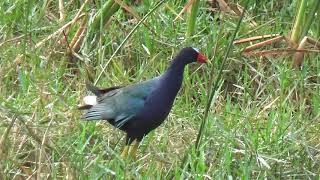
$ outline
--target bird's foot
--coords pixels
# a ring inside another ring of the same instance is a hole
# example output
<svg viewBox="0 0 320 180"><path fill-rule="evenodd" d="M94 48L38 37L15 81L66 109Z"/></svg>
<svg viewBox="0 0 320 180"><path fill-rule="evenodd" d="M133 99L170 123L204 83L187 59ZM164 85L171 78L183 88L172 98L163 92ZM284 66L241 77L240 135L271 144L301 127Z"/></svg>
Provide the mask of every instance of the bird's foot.
<svg viewBox="0 0 320 180"><path fill-rule="evenodd" d="M125 145L125 146L121 154L122 159L126 160L127 159L136 159L136 155L139 144L139 142L135 140L133 143L133 145Z"/></svg>

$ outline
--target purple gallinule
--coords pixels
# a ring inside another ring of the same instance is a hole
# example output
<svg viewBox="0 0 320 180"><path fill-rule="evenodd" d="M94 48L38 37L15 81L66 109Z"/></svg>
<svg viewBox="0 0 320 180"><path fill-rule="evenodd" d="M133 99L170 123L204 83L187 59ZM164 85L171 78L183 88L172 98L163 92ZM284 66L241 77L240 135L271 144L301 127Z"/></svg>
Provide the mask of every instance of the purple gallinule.
<svg viewBox="0 0 320 180"><path fill-rule="evenodd" d="M122 157L126 157L129 153L130 156L135 156L139 144L143 137L156 128L166 119L171 109L177 94L182 84L184 68L189 63L195 62L206 63L207 58L194 48L188 47L182 49L179 53L173 60L171 64L164 74L149 80L126 86L118 86L104 89L100 89L88 83L86 88L96 95L84 97L85 105L78 109L85 109L88 111L84 114L83 118L87 120L107 120L109 123L127 133L126 140L126 145L121 155ZM130 148L130 145L135 141L134 146Z"/></svg>

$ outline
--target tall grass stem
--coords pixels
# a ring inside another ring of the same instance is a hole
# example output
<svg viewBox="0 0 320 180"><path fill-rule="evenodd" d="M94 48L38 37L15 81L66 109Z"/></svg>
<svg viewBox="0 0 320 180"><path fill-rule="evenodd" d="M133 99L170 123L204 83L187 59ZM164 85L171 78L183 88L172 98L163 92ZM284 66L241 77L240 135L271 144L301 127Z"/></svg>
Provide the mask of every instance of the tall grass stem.
<svg viewBox="0 0 320 180"><path fill-rule="evenodd" d="M303 38L303 37L307 36L307 34L311 26L312 22L316 21L315 20L316 14L318 10L319 12L320 6L320 0L314 0L311 4L312 9L311 10L308 14L306 18L305 23L303 26L304 27L303 30L301 37Z"/></svg>
<svg viewBox="0 0 320 180"><path fill-rule="evenodd" d="M301 2L299 6L299 8L297 12L296 18L293 29L292 30L291 37L291 41L292 41L297 44L300 40L301 38L301 34L303 26L304 18L305 18L305 14L307 6L307 0L301 0Z"/></svg>
<svg viewBox="0 0 320 180"><path fill-rule="evenodd" d="M196 150L198 154L199 150L199 146L200 148L202 138L205 130L205 126L207 122L208 116L212 102L213 99L216 91L218 89L219 85L221 82L222 75L226 61L228 58L233 45L233 42L235 39L240 27L240 25L244 16L244 14L248 6L248 4L249 0L247 0L245 3L244 9L238 22L234 33L233 34L232 38L229 44L223 60L218 73L216 80L209 96L205 110L205 112L200 126L195 144ZM211 74L213 70L214 69L212 69ZM210 77L213 78L213 77L214 76Z"/></svg>
<svg viewBox="0 0 320 180"><path fill-rule="evenodd" d="M150 10L135 26L128 34L118 47L111 56L106 63L102 69L102 70L98 76L95 82L94 81L94 85L96 85L100 79L102 75L105 71L108 65L114 57L122 47L133 34L142 23L157 9L167 0L162 0L158 2L153 9Z"/></svg>
<svg viewBox="0 0 320 180"><path fill-rule="evenodd" d="M188 19L188 25L187 33L186 35L188 40L195 30L195 26L198 12L200 3L200 0L193 0L191 7L191 9Z"/></svg>

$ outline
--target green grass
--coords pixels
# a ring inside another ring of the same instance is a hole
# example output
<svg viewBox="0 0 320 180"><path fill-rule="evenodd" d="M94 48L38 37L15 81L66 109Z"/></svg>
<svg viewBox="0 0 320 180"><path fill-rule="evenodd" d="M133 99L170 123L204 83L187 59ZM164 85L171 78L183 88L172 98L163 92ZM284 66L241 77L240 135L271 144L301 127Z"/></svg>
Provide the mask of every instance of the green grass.
<svg viewBox="0 0 320 180"><path fill-rule="evenodd" d="M207 91L213 87L209 82L217 77L226 50L237 25L239 18L215 13L219 20L213 19L208 9L209 5L201 1L194 34L187 42L186 37L188 18L183 14L184 20L173 21L176 16L172 11L179 13L185 4L185 1L167 1L152 13L144 22L148 27L141 24L113 57L111 56L138 22L130 22L131 16L122 10L118 10L108 28L99 27L101 36L92 43L89 39L94 36L88 33L79 53L82 60L75 59L75 63L70 63L70 59L64 54L68 48L58 42L64 39L63 35L54 37L39 48L33 49L34 45L63 26L58 21L58 2L52 1L48 8L44 2L32 1L9 0L0 2L0 133L1 137L0 152L0 179L22 179L30 177L41 179L108 179L112 178L125 179L224 179L228 178L249 179L318 179L320 170L319 138L320 134L320 56L316 54L307 55L302 71L292 69L291 57L285 57L265 59L243 57L239 53L243 46L234 46L222 73L222 82L215 95L216 99L208 114L208 119L198 153L194 146L209 96ZM104 65L111 59L97 85L101 87L127 84L151 78L160 74L166 69L171 59L183 46L191 46L198 48L212 60L213 49L217 48L214 61L200 67L196 64L188 67L182 88L168 119L161 126L144 138L138 151L137 161L125 162L119 157L124 139L124 134L104 121L88 122L81 120L81 113L77 109L84 95L88 94L85 85L87 68L96 80ZM237 38L282 32L288 35L295 12L295 5L287 1L256 1L249 3L248 12L241 25ZM143 18L157 3L146 0L139 5L131 7ZM83 2L75 1L71 4L65 4L66 22L71 21ZM260 26L274 19L273 25L265 25L248 34L253 28L248 23L251 16ZM97 0L96 4L90 3L84 10L92 15L95 7L99 8L103 3ZM67 37L70 42L77 29L77 24L69 30ZM309 34L316 35L319 31L319 27L315 22L311 27ZM187 163L181 163L185 157Z"/></svg>

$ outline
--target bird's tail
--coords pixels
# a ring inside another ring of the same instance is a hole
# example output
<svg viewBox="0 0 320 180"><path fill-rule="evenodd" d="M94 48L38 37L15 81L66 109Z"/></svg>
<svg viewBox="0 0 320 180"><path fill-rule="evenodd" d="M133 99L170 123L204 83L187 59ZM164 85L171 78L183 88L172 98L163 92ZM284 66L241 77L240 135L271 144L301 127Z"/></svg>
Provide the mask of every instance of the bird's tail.
<svg viewBox="0 0 320 180"><path fill-rule="evenodd" d="M104 104L98 104L97 97L98 99L98 97L94 95L89 95L91 96L85 96L83 99L84 105L78 108L80 110L87 110L87 111L83 116L82 118L86 120L98 120L102 119L103 114L105 110L104 109Z"/></svg>
<svg viewBox="0 0 320 180"><path fill-rule="evenodd" d="M97 97L98 97L102 94L100 89L96 87L88 80L86 80L86 88L94 94L96 96L85 96L83 99L84 105L79 106L78 109L81 110L85 110L90 109L95 105L97 104Z"/></svg>
<svg viewBox="0 0 320 180"><path fill-rule="evenodd" d="M95 105L97 104L97 96L85 96L83 99L84 103L85 104L77 108L80 110L90 109Z"/></svg>
<svg viewBox="0 0 320 180"><path fill-rule="evenodd" d="M116 86L103 89L100 89L93 85L91 82L87 81L86 82L86 86L89 91L91 91L94 95L84 97L83 99L84 103L85 104L77 108L80 110L88 110L83 117L84 119L89 120L97 120L102 119L103 114L109 114L113 112L108 113L108 108L105 107L105 104L98 104L98 99L106 93L120 88L123 86Z"/></svg>
<svg viewBox="0 0 320 180"><path fill-rule="evenodd" d="M104 119L103 116L104 118L103 114L105 114L106 109L104 105L105 104L97 104L97 105L90 107L90 109L84 114L83 119L88 120L99 120Z"/></svg>
<svg viewBox="0 0 320 180"><path fill-rule="evenodd" d="M84 104L84 105L77 108L80 110L87 110L87 111L83 116L82 118L86 120L98 120L102 119L103 107L103 105L99 104L97 104L97 96L87 96L83 98Z"/></svg>

